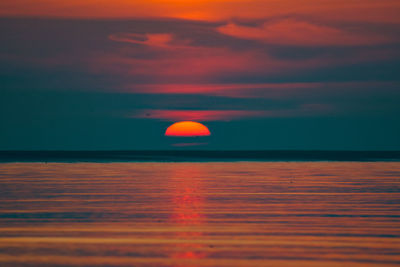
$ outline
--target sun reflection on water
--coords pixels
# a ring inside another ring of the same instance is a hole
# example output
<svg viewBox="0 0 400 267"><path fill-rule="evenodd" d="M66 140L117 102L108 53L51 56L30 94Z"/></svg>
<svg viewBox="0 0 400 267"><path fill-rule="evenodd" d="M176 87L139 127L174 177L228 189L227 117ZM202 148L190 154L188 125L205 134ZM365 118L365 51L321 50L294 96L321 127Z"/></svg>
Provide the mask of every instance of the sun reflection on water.
<svg viewBox="0 0 400 267"><path fill-rule="evenodd" d="M201 166L193 164L188 165L182 164L180 168L176 168L171 171L170 179L173 184L170 188L173 188L172 196L172 200L174 208L170 217L170 221L188 230L175 232L176 238L188 241L182 243L176 244L176 250L169 257L176 260L186 260L206 258L209 254L203 251L206 245L193 242L191 241L203 238L203 232L194 229L197 227L206 224L206 217L204 213L205 200L204 193L205 188L202 182L202 177L207 174ZM187 265L178 264L174 267L179 267Z"/></svg>

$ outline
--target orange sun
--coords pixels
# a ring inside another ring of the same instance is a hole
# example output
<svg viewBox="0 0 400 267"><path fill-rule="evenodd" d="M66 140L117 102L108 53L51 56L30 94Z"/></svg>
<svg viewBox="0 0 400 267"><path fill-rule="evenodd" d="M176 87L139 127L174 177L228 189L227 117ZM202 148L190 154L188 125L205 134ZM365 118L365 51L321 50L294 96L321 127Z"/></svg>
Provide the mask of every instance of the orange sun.
<svg viewBox="0 0 400 267"><path fill-rule="evenodd" d="M211 134L208 128L204 125L200 123L191 121L181 121L183 122L179 122L175 123L168 127L165 133L166 136L185 137L207 136L210 136Z"/></svg>

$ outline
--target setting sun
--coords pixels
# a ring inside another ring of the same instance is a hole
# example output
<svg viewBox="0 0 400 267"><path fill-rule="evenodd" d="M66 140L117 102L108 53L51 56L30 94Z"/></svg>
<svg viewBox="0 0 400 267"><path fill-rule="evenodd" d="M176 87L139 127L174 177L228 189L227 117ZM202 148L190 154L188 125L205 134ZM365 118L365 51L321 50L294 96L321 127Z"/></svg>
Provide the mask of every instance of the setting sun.
<svg viewBox="0 0 400 267"><path fill-rule="evenodd" d="M165 136L186 137L206 136L210 136L211 134L209 130L206 126L202 124L197 122L187 121L181 121L183 122L179 122L175 123L168 127L165 133Z"/></svg>

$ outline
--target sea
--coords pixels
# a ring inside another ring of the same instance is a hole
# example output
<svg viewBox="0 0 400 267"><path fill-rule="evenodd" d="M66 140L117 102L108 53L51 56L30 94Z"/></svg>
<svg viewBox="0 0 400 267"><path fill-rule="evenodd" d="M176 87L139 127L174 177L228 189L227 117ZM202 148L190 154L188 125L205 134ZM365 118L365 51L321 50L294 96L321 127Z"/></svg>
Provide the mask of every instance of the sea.
<svg viewBox="0 0 400 267"><path fill-rule="evenodd" d="M190 158L187 154L162 156L126 157L92 157L94 154L78 157L73 155L58 157L53 154L6 153L0 164L0 266L122 266L193 267L312 266L400 266L400 161L392 155L378 157L370 155L341 157L301 157L289 156L263 157L200 157Z"/></svg>

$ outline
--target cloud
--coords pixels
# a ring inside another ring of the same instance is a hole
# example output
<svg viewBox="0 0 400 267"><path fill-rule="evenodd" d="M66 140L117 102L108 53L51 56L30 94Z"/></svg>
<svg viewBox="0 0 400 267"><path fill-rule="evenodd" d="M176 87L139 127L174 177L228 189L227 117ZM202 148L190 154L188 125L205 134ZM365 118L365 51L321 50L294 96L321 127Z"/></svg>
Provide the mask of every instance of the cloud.
<svg viewBox="0 0 400 267"><path fill-rule="evenodd" d="M140 49L133 47L126 47L122 50L114 53L100 54L93 56L90 68L93 72L100 73L111 73L121 75L137 76L146 77L149 81L168 82L176 81L175 83L208 81L221 76L236 73L256 73L264 66L264 71L267 64L271 65L270 70L274 72L282 67L279 62L267 61L261 61L259 54L252 51L246 51L238 52L225 47L191 47L187 46L183 47L179 45L173 45L157 42L158 51L154 52L140 53ZM148 41L144 41L140 43L147 47L154 48L154 41L149 45Z"/></svg>
<svg viewBox="0 0 400 267"><path fill-rule="evenodd" d="M140 110L131 115L128 117L136 118L157 119L171 121L182 121L186 120L195 121L228 121L234 119L246 118L263 117L264 115L264 111L233 110L168 110L150 109L145 110Z"/></svg>
<svg viewBox="0 0 400 267"><path fill-rule="evenodd" d="M365 34L347 31L343 29L327 26L315 24L306 21L302 21L291 19L285 19L274 22L267 22L259 26L254 27L248 26L243 26L232 23L227 24L217 28L220 33L238 38L261 41L265 43L279 45L302 46L346 46L373 45L391 42L391 40L384 36L376 34Z"/></svg>
<svg viewBox="0 0 400 267"><path fill-rule="evenodd" d="M158 109L152 109L138 110L128 115L127 117L145 119L156 119L174 122L175 121L183 121L187 120L194 121L227 121L244 119L248 119L282 117L292 117L313 116L328 113L332 113L332 107L327 104L302 104L295 108L291 109L282 109L260 110L180 110Z"/></svg>
<svg viewBox="0 0 400 267"><path fill-rule="evenodd" d="M366 81L364 82L303 82L281 83L254 83L238 84L231 83L213 84L133 84L121 89L120 92L124 93L158 95L195 95L226 97L241 99L268 99L272 100L295 99L299 99L321 97L328 97L338 95L354 96L359 94L368 95L381 92L385 92L385 94L390 94L398 91L399 86L399 82L380 82Z"/></svg>
<svg viewBox="0 0 400 267"><path fill-rule="evenodd" d="M109 108L106 112L123 116L132 109L174 110L179 111L174 113L152 113L154 118L185 118L230 119L309 115L338 113L338 107L347 112L365 113L381 107L375 99L399 99L392 94L399 87L383 82L398 81L395 72L399 56L397 46L335 47L318 47L308 46L300 47L271 46L264 43L235 38L215 31L219 24L182 21L166 22L161 20L93 21L18 19L6 19L7 29L0 53L3 72L10 76L7 82L14 87L66 91L82 91L116 93L136 100L124 107L120 105ZM200 111L188 113L185 108ZM257 25L253 20L246 25ZM255 111L242 113L250 108ZM211 114L207 109L217 111ZM366 99L359 104L361 97ZM389 102L388 107L395 110ZM78 24L80 29L74 31ZM382 26L387 32L391 30Z"/></svg>
<svg viewBox="0 0 400 267"><path fill-rule="evenodd" d="M129 85L121 90L121 92L129 93L162 94L181 94L192 95L190 94L217 96L245 98L256 98L260 97L271 98L281 98L286 95L296 92L318 88L322 87L322 83L255 83L237 84L233 83L211 84L147 84L137 85L139 84Z"/></svg>
<svg viewBox="0 0 400 267"><path fill-rule="evenodd" d="M147 33L143 34L135 33L119 33L115 34L109 35L109 39L114 41L121 42L136 44L145 45L145 46L168 49L184 49L182 48L189 49L195 47L190 46L188 40L177 40L173 34L169 33Z"/></svg>
<svg viewBox="0 0 400 267"><path fill-rule="evenodd" d="M313 57L302 60L274 57L271 52L262 47L254 47L250 46L239 49L233 47L232 41L223 45L209 46L194 45L194 40L187 38L178 40L173 33L153 34L146 34L125 33L125 34L109 35L110 39L124 44L123 48L117 50L113 53L95 55L92 60L91 70L97 73L111 73L119 75L139 76L153 82L176 84L181 83L203 83L233 77L248 77L274 75L324 66L340 64L347 60L354 60L357 54L347 58L327 57L323 58ZM131 44L141 45L139 47Z"/></svg>
<svg viewBox="0 0 400 267"><path fill-rule="evenodd" d="M108 1L88 0L83 1L77 0L40 0L2 0L0 4L0 16L14 16L72 18L130 18L134 17L147 18L163 17L196 20L208 20L219 21L233 18L254 19L260 19L271 17L293 15L318 17L338 21L359 21L400 23L399 10L400 4L398 0L337 0L333 1L321 0L282 0L278 1L274 0L193 0L189 1L175 0L138 0L132 1L122 0Z"/></svg>
<svg viewBox="0 0 400 267"><path fill-rule="evenodd" d="M111 84L103 85L111 91L129 91L129 87L141 88L136 84L171 84L167 91L186 90L181 84L193 84L187 91L200 92L203 84L221 84L226 87L233 83L246 84L267 83L273 81L312 81L321 76L322 70L329 75L334 75L338 72L346 73L348 68L354 68L355 64L372 63L387 60L397 60L399 53L396 46L358 47L328 47L316 48L311 46L291 47L280 45L271 46L261 41L254 42L246 39L235 38L215 31L221 23L212 23L181 21L166 21L158 19L138 20L70 20L48 19L6 19L2 22L7 25L0 51L0 60L4 61L4 71L10 71L10 67L59 72L68 73L80 73L109 80ZM216 95L220 93L240 96L236 89L222 89L220 85L215 87ZM204 86L205 94L213 93L211 86ZM391 27L381 26L383 32L391 32ZM390 73L382 69L381 73ZM311 77L314 72L319 73Z"/></svg>
<svg viewBox="0 0 400 267"><path fill-rule="evenodd" d="M355 27L331 24L327 26L322 23L288 18L266 22L259 26L246 26L233 23L222 25L201 24L201 31L196 24L190 25L169 27L156 32L141 33L129 32L109 34L108 39L119 43L119 49L115 49L113 53L104 53L94 56L92 60L91 71L103 73L112 73L117 75L138 77L157 83L181 84L186 83L207 83L224 80L258 80L281 75L288 77L293 74L329 67L335 67L366 62L371 62L393 58L394 49L380 46L396 43L391 34L382 35L371 31L366 25ZM289 46L297 46L283 55L284 51ZM195 29L197 34L191 34Z"/></svg>

